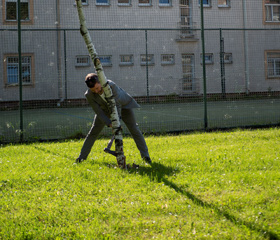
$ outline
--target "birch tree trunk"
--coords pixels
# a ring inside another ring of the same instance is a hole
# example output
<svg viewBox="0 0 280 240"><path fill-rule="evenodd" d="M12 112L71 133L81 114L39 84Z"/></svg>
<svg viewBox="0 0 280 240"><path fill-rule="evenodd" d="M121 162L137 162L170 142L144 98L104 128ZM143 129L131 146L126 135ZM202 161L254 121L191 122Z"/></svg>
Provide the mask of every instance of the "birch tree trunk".
<svg viewBox="0 0 280 240"><path fill-rule="evenodd" d="M83 12L81 0L76 0L77 9L80 23L80 32L85 42L97 73L98 77L104 91L105 97L111 110L110 118L112 123L113 132L115 137L115 149L118 166L121 168L127 168L126 163L126 158L123 151L123 138L122 131L114 97L113 96L111 88L108 83L105 75L103 69L102 65L99 59L95 48L93 44L86 25L85 17Z"/></svg>

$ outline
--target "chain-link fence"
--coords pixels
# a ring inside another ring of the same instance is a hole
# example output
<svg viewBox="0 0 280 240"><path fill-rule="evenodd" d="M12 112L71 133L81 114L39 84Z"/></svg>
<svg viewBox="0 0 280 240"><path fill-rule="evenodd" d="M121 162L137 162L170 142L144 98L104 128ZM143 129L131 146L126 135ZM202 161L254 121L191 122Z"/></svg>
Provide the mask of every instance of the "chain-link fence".
<svg viewBox="0 0 280 240"><path fill-rule="evenodd" d="M141 106L135 113L142 132L165 132L240 127L280 125L280 22L279 17L280 1L230 1L204 1L202 12L199 0L161 1L150 1L82 0L90 33L107 77L115 82L133 96ZM2 19L0 30L1 81L0 90L0 142L12 142L47 139L60 139L85 135L91 126L94 113L85 100L84 93L87 90L83 80L87 73L95 71L79 29L79 24L75 1L59 0L41 3L33 0L16 1L5 0L0 3ZM201 11L204 15L204 30L201 20ZM20 26L17 20L20 15L22 20ZM111 134L106 128L102 134Z"/></svg>

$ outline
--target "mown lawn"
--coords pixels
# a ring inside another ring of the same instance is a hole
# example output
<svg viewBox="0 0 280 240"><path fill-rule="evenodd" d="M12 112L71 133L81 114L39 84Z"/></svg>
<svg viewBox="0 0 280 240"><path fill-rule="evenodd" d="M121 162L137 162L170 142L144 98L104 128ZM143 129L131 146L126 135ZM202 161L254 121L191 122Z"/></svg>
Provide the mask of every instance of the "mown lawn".
<svg viewBox="0 0 280 240"><path fill-rule="evenodd" d="M0 239L162 239L280 239L280 128L257 130L237 130L230 132L198 133L175 136L150 136L146 138L153 162L152 166L143 164L132 138L124 138L125 155L129 164L135 162L140 165L140 169L122 170L117 168L115 158L102 151L108 141L103 139L97 141L87 161L77 165L75 161L84 140L47 143L36 143L21 145L2 145L0 151Z"/></svg>

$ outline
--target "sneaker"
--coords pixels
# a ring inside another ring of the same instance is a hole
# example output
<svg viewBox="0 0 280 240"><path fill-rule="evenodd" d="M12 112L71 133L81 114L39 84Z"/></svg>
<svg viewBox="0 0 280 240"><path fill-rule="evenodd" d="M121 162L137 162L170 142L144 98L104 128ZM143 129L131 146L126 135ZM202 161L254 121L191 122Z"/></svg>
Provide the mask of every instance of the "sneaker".
<svg viewBox="0 0 280 240"><path fill-rule="evenodd" d="M143 159L146 163L151 164L152 162L150 157L143 157Z"/></svg>
<svg viewBox="0 0 280 240"><path fill-rule="evenodd" d="M80 163L84 161L86 159L82 159L78 158L76 159L76 163Z"/></svg>

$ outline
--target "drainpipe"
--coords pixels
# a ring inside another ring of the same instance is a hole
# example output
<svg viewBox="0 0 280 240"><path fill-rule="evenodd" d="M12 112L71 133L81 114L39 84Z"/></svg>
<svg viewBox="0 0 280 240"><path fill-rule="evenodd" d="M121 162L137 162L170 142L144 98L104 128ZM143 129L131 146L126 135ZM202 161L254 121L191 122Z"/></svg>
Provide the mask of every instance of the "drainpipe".
<svg viewBox="0 0 280 240"><path fill-rule="evenodd" d="M244 48L245 66L245 84L246 94L249 94L249 86L250 82L249 77L250 77L249 70L249 66L248 49L248 31L246 31L247 25L247 11L246 0L242 0L243 2L243 28L245 29L243 34L244 38L243 40L244 42Z"/></svg>

